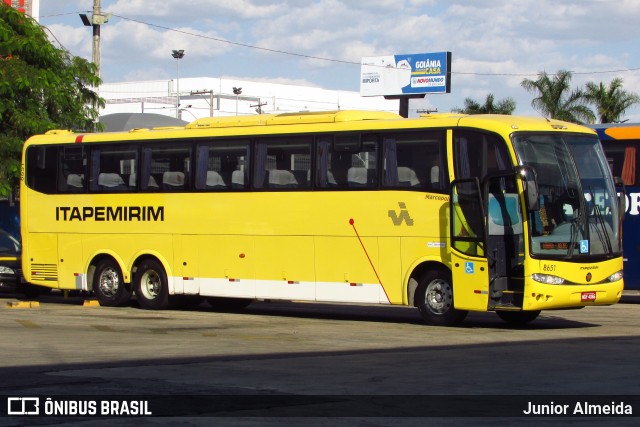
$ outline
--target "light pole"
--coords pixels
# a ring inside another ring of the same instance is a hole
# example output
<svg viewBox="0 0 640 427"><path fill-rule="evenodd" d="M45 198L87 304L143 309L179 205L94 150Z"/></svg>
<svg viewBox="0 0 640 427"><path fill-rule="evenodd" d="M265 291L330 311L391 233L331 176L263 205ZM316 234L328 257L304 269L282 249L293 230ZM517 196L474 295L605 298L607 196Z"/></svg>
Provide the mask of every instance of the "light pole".
<svg viewBox="0 0 640 427"><path fill-rule="evenodd" d="M238 100L239 96L242 92L242 88L238 87L233 87L232 89L234 94L236 95L236 117L238 114Z"/></svg>
<svg viewBox="0 0 640 427"><path fill-rule="evenodd" d="M179 79L179 60L184 57L184 50L172 50L172 57L176 59L177 63L176 86L176 118L180 119L180 112L179 108L180 102Z"/></svg>

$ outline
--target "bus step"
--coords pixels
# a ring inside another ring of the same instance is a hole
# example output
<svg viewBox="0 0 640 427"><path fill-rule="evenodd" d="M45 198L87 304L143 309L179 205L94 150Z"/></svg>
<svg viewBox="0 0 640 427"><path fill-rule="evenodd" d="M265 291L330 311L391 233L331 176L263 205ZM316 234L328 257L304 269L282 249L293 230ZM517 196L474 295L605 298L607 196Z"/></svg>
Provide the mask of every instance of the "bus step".
<svg viewBox="0 0 640 427"><path fill-rule="evenodd" d="M489 307L490 310L513 311L521 311L522 309L523 308L513 305L509 304L507 305L497 305Z"/></svg>
<svg viewBox="0 0 640 427"><path fill-rule="evenodd" d="M523 294L523 291L513 290L502 290L502 293L507 294Z"/></svg>

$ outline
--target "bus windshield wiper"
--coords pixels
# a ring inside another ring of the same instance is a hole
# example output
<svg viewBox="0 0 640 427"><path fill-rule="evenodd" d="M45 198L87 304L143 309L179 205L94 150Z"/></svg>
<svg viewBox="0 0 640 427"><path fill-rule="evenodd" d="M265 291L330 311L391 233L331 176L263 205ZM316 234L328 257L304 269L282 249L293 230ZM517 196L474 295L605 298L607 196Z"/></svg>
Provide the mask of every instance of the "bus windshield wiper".
<svg viewBox="0 0 640 427"><path fill-rule="evenodd" d="M589 186L589 193L594 203L594 207L593 211L596 221L596 233L600 241L607 250L607 254L611 254L613 251L611 243L602 214L599 207L595 201L594 195L591 186Z"/></svg>
<svg viewBox="0 0 640 427"><path fill-rule="evenodd" d="M571 223L571 235L568 249L567 253L567 257L570 258L573 254L578 237L579 232L582 221L583 215L582 210L580 210L578 216L570 221Z"/></svg>

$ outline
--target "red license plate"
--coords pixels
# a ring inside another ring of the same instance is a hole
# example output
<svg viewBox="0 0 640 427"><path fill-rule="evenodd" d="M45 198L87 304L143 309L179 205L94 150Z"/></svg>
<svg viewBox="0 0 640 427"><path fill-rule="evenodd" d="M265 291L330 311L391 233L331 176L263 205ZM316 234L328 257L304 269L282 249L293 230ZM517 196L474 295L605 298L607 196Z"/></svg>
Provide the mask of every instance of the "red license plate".
<svg viewBox="0 0 640 427"><path fill-rule="evenodd" d="M582 292L581 295L581 301L584 302L592 302L596 301L596 292Z"/></svg>

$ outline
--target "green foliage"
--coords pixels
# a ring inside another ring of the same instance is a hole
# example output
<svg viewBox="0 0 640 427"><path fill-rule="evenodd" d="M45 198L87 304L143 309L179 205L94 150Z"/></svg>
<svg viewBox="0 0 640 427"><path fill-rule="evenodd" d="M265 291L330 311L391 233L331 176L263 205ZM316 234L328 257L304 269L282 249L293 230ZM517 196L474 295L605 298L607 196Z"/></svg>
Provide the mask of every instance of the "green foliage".
<svg viewBox="0 0 640 427"><path fill-rule="evenodd" d="M570 86L572 75L570 71L561 70L551 77L545 72L538 73L538 80L524 79L521 83L522 87L528 91L537 93L537 97L533 99L532 106L546 117L576 123L594 123L596 117L586 104L587 100L582 89L578 88L572 90Z"/></svg>
<svg viewBox="0 0 640 427"><path fill-rule="evenodd" d="M488 94L485 101L484 105L482 105L470 98L465 98L464 105L466 106L462 109L457 108L452 110L452 111L465 114L500 114L511 115L515 111L516 105L515 101L511 98L507 98L495 103L493 94Z"/></svg>
<svg viewBox="0 0 640 427"><path fill-rule="evenodd" d="M614 78L607 87L601 82L598 84L589 81L586 85L585 98L595 106L599 117L600 123L608 123L619 122L628 108L635 104L640 103L640 97L636 94L627 92L622 89L623 80L620 78Z"/></svg>
<svg viewBox="0 0 640 427"><path fill-rule="evenodd" d="M104 102L92 88L100 84L95 65L54 46L49 42L43 29L31 18L2 3L0 7L0 195L7 195L10 189L17 186L19 178L22 145L30 136L58 128L91 131L97 130L98 108L104 106Z"/></svg>

